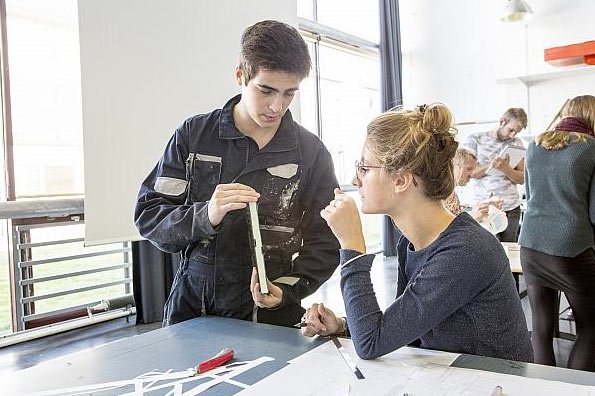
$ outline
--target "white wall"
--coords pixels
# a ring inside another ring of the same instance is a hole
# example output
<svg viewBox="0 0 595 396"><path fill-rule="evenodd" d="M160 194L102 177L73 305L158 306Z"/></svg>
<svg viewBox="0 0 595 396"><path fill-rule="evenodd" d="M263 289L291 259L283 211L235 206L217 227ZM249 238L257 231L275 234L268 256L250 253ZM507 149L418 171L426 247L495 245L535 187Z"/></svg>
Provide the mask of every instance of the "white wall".
<svg viewBox="0 0 595 396"><path fill-rule="evenodd" d="M233 79L233 73L238 60L240 34L248 26L262 19L277 19L296 26L296 1L261 0L255 1L231 0L206 1L200 0L79 0L79 18L85 166L85 205L86 241L87 245L140 239L133 223L133 208L140 183L156 163L173 131L186 117L221 107L227 99L239 91Z"/></svg>
<svg viewBox="0 0 595 396"><path fill-rule="evenodd" d="M595 40L595 24L593 20L595 13L595 2L591 0L575 0L571 1L557 0L541 1L536 3L534 9L536 13L534 18L530 22L527 29L528 39L528 65L529 73L533 74L568 69L550 65L543 60L543 49L552 47L577 43L586 41ZM573 77L558 78L533 84L529 87L530 96L531 112L530 116L534 127L531 132L540 133L547 126L566 98L570 98L583 94L595 94L595 66L591 66L590 74L578 74Z"/></svg>
<svg viewBox="0 0 595 396"><path fill-rule="evenodd" d="M534 10L534 17L526 24L500 22L499 18L507 0L451 0L447 2L431 0L400 0L403 61L403 91L405 107L440 100L452 109L457 122L497 120L505 109L511 107L523 107L528 110L530 127L529 133L539 133L548 125L566 98L582 94L593 94L595 83L595 65L592 73L538 82L528 87L519 82L498 82L509 77L547 72L560 69L545 63L543 57L545 48L576 43L595 39L595 24L592 19L595 14L595 2L591 0L527 0ZM471 127L459 128L462 134L474 131L491 129L493 123Z"/></svg>

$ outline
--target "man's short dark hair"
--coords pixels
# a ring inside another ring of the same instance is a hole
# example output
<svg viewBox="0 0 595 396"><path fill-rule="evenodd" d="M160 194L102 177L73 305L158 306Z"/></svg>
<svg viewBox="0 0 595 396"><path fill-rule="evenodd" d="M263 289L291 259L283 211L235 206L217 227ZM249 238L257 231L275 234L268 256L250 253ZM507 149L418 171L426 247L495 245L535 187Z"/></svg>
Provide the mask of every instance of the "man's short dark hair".
<svg viewBox="0 0 595 396"><path fill-rule="evenodd" d="M303 79L308 76L311 66L311 61L307 46L297 29L285 23L272 20L266 20L257 23L245 29L241 38L241 48L239 65L244 75L244 81L246 85L260 70L280 71L297 75Z"/></svg>

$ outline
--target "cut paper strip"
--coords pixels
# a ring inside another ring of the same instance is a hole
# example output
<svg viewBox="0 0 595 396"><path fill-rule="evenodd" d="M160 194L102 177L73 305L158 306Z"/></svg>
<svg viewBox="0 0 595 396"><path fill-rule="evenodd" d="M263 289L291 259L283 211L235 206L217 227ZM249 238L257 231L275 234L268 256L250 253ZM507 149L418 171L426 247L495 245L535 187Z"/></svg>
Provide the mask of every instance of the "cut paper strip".
<svg viewBox="0 0 595 396"><path fill-rule="evenodd" d="M241 383L233 378L264 363L275 360L270 357L261 357L251 361L237 362L211 370L203 374L193 375L195 371L191 368L180 371L169 370L165 372L159 372L153 371L142 374L132 379L58 389L34 393L38 396L60 396L86 394L100 394L104 392L114 394L114 390L119 389L123 391L119 395L131 396L150 395L159 390L169 395L191 396L200 394L218 384L225 382L243 388L248 388L252 385ZM184 384L199 382L196 386L183 392ZM171 392L166 392L168 388Z"/></svg>

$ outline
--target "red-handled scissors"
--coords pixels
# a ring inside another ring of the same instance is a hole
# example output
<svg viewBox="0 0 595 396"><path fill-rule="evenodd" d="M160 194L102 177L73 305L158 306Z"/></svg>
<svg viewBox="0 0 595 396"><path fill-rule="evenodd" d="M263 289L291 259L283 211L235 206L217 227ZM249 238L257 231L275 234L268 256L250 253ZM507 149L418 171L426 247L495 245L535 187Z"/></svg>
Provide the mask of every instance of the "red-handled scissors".
<svg viewBox="0 0 595 396"><path fill-rule="evenodd" d="M197 365L196 370L196 374L201 374L207 371L223 365L225 364L234 358L234 350L230 348L225 348L216 355L209 359L202 362Z"/></svg>

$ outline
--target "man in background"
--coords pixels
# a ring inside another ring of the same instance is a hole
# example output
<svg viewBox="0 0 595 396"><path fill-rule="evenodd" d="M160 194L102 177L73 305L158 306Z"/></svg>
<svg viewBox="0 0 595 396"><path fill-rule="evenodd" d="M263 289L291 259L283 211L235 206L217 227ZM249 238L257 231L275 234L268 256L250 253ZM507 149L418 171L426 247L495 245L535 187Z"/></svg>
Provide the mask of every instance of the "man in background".
<svg viewBox="0 0 595 396"><path fill-rule="evenodd" d="M307 45L295 28L277 21L262 21L247 28L242 35L240 59L233 77L241 91L220 109L191 117L182 123L172 136L160 160L141 185L135 209L135 223L141 235L163 251L181 253L181 263L164 310L164 326L204 315L214 315L288 326L297 324L305 311L301 306L301 299L312 293L331 276L339 262L339 243L319 213L334 197L333 191L338 185L331 156L319 138L294 121L288 109L303 79L309 74L311 63ZM263 294L253 267L246 206L251 202L257 202L269 293Z"/></svg>
<svg viewBox="0 0 595 396"><path fill-rule="evenodd" d="M477 158L477 166L472 175L472 181L469 185L473 188L474 207L487 202L501 200L502 209L506 213L508 221L507 229L496 235L501 242L517 242L520 217L520 206L521 202L517 185L524 183L524 158L516 164L511 164L509 156L505 154L501 155L505 147L509 145L523 147L522 142L516 137L527 125L527 116L523 108L509 108L502 116L497 127L489 131L472 134L464 142L462 146Z"/></svg>

